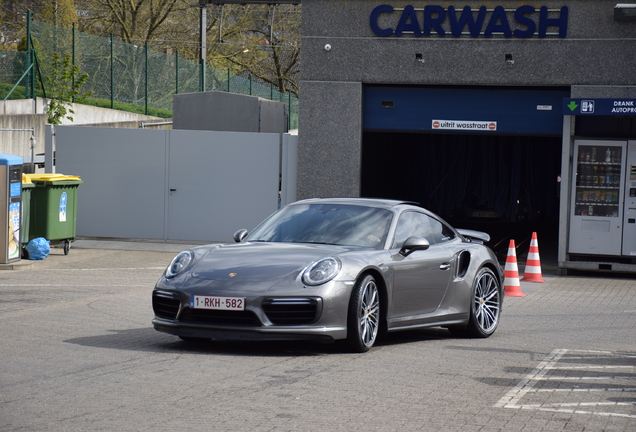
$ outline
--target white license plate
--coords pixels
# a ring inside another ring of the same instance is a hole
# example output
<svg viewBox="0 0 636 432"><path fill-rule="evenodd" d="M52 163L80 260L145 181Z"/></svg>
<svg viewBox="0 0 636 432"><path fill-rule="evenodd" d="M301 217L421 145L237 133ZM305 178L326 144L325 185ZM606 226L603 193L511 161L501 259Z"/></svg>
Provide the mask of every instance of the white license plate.
<svg viewBox="0 0 636 432"><path fill-rule="evenodd" d="M205 296L190 295L190 308L195 309L229 310L240 311L245 310L245 298L235 297Z"/></svg>

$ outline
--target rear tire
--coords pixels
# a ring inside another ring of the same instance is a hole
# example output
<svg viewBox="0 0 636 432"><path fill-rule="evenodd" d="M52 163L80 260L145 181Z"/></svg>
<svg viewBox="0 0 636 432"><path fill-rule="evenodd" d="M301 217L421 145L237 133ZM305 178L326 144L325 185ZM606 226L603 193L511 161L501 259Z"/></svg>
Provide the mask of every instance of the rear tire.
<svg viewBox="0 0 636 432"><path fill-rule="evenodd" d="M368 352L377 340L381 314L380 303L380 297L377 283L372 275L367 275L356 283L353 289L349 306L347 322L347 338L345 342L345 346L348 351L358 353Z"/></svg>

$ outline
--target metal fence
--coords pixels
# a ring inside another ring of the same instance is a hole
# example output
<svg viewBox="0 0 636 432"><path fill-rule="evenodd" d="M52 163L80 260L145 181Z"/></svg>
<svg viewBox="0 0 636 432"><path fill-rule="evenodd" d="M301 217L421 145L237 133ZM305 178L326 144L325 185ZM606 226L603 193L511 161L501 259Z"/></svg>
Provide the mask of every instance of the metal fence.
<svg viewBox="0 0 636 432"><path fill-rule="evenodd" d="M26 66L28 62L27 56L27 52L23 51L2 51L0 54L0 95L3 99L8 95L10 91L24 75L26 71ZM24 82L22 87L17 87L11 94L10 99L25 99Z"/></svg>
<svg viewBox="0 0 636 432"><path fill-rule="evenodd" d="M31 56L28 52L0 52L0 97L4 99L12 89L11 99L28 98L37 95L45 96L46 88L41 79L51 73L51 60L55 52L71 55L74 64L89 76L81 91L92 91L91 99L85 103L115 108L121 107L120 103L127 103L139 106L144 113L168 117L172 115L173 94L206 91L223 91L260 97L285 103L288 107L289 119L289 129L296 129L298 125L298 100L289 93L282 93L274 86L254 79L233 75L228 71L217 70L179 57L178 52L173 55L150 50L147 46L137 46L120 42L110 38L99 37L32 20L28 29L35 55ZM31 62L35 62L35 68L27 71Z"/></svg>

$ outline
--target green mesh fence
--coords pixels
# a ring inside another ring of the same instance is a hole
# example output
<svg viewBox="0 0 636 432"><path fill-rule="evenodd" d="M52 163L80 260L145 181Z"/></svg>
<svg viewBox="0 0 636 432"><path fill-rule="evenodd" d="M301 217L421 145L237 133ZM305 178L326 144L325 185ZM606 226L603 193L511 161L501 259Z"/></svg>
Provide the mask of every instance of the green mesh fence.
<svg viewBox="0 0 636 432"><path fill-rule="evenodd" d="M26 52L4 52L0 52L0 99L4 99L23 76L26 70L28 62ZM21 99L25 98L24 82L27 80L23 78L22 85L18 85L8 99Z"/></svg>
<svg viewBox="0 0 636 432"><path fill-rule="evenodd" d="M85 103L116 108L123 102L141 108L135 111L166 117L172 117L173 94L197 92L201 90L201 68L200 64L171 55L147 49L143 46L137 46L79 32L32 20L31 32L41 76L46 77L50 72L51 60L55 52L74 55L75 64L89 76L81 92L92 91L91 99ZM277 88L250 78L231 75L226 71L205 67L205 89L257 96L263 98L283 102L287 105L290 129L298 128L298 98L280 92ZM0 84L0 96L4 97L25 71L26 52L2 52L6 57L0 57L0 82L9 87L6 91ZM24 97L23 83L13 92ZM41 89L35 93L41 95Z"/></svg>

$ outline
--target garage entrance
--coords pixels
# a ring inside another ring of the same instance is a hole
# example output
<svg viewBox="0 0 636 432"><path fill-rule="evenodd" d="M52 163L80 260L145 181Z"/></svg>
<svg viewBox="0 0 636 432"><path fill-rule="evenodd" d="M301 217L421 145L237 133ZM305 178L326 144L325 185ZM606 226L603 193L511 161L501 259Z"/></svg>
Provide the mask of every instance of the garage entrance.
<svg viewBox="0 0 636 432"><path fill-rule="evenodd" d="M530 235L535 231L540 235L542 258L553 255L556 262L559 212L559 185L557 181L561 169L562 123L560 101L568 92L551 90L531 91L499 90L443 89L372 87L365 90L365 127L362 150L361 196L391 198L415 201L438 214L455 226L486 231L492 236L491 247L505 256L510 238L514 239L520 250L527 250ZM432 126L436 120L487 122L496 123L497 132L435 131ZM390 127L387 117L396 120Z"/></svg>

